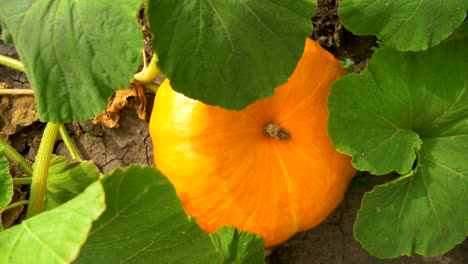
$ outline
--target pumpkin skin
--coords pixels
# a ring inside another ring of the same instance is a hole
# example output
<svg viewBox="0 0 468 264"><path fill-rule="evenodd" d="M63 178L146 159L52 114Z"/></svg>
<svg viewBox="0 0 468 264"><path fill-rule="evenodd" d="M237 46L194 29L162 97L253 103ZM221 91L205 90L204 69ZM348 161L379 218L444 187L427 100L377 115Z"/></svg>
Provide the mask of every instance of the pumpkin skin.
<svg viewBox="0 0 468 264"><path fill-rule="evenodd" d="M168 80L161 85L156 96L149 127L154 149L154 159L156 166L173 184L187 214L194 217L199 225L208 233L215 231L222 226L228 225L260 235L264 240L265 247L281 243L296 233L312 228L324 220L341 202L348 185L355 172L349 157L339 153L332 146L327 133L327 106L326 101L331 83L346 73L333 56L313 41L308 38L303 55L287 83L276 88L274 96L258 100L241 111L233 111L214 106L209 106L173 91ZM290 136L276 137L267 131L279 128ZM267 127L269 123L277 126Z"/></svg>

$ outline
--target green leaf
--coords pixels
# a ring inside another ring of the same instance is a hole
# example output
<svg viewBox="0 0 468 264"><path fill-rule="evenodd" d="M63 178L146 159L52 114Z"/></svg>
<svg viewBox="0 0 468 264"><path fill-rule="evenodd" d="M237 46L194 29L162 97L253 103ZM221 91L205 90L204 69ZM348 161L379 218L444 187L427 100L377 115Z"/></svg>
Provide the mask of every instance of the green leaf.
<svg viewBox="0 0 468 264"><path fill-rule="evenodd" d="M352 156L354 166L360 170L367 170L377 174L384 174L393 170L405 175L389 183L379 186L365 196L354 227L355 237L373 254L382 258L396 257L415 253L430 256L443 254L465 239L468 233L468 164L467 159L468 143L468 39L449 41L423 52L399 52L386 48L377 51L364 71L358 75L349 75L339 80L333 85L328 104L330 113L329 120L329 136L338 150Z"/></svg>
<svg viewBox="0 0 468 264"><path fill-rule="evenodd" d="M7 28L6 27L2 20L0 18L0 25L2 29L1 39L2 39L5 44L13 44L13 42L11 34Z"/></svg>
<svg viewBox="0 0 468 264"><path fill-rule="evenodd" d="M223 255L224 259L223 263L226 264L236 263L249 264L255 264L264 263L265 260L263 243L263 239L257 235L242 231L238 231L233 227L229 226L225 226L210 235L214 245Z"/></svg>
<svg viewBox="0 0 468 264"><path fill-rule="evenodd" d="M372 192L365 194L362 203L362 207L358 214L354 229L356 239L360 242L374 255L382 258L397 257L415 253L427 256L441 255L463 241L468 234L468 179L466 160L468 135L463 137L452 137L437 139L426 139L421 150L421 164L413 175L376 187ZM451 154L447 155L448 150Z"/></svg>
<svg viewBox="0 0 468 264"><path fill-rule="evenodd" d="M312 33L312 27L310 18L315 9L315 0L262 0L250 1L240 0L222 1L200 0L195 1L148 0L147 15L151 30L154 36L153 46L159 57L158 65L163 73L169 78L174 89L190 97L212 105L219 105L225 108L240 110L257 99L273 95L274 88L287 81L303 52L306 38Z"/></svg>
<svg viewBox="0 0 468 264"><path fill-rule="evenodd" d="M10 203L13 195L13 185L11 176L9 170L9 165L7 160L4 154L2 147L0 145L0 215L1 217L1 213L6 206ZM0 232L3 228L2 221L0 216Z"/></svg>
<svg viewBox="0 0 468 264"><path fill-rule="evenodd" d="M0 233L0 263L18 264L29 263L45 263L49 264L58 263L71 263L77 256L81 246L85 241L94 220L96 220L105 209L104 194L102 186L100 182L96 182L90 186L80 195L66 203L52 210L40 214L24 221L20 224L12 227Z"/></svg>
<svg viewBox="0 0 468 264"><path fill-rule="evenodd" d="M65 157L52 155L47 182L47 188L46 197L43 210L50 210L62 204L83 192L84 189L99 178L100 171L92 162L86 161L81 162L74 160L66 160Z"/></svg>
<svg viewBox="0 0 468 264"><path fill-rule="evenodd" d="M447 38L462 22L465 19L468 8L468 1L464 0L446 0L442 1L426 0L389 0L385 1L367 0L346 0L340 3L339 15L345 27L355 34L362 35L374 35L390 46L398 50L407 51L425 50L429 47L437 45L443 40Z"/></svg>
<svg viewBox="0 0 468 264"><path fill-rule="evenodd" d="M0 0L0 16L12 35L17 50L25 66L28 78L35 92L40 119L57 123L89 119L102 111L107 104L107 98L117 89L124 89L129 85L134 72L138 67L141 49L143 45L141 33L135 15L142 0L120 0L80 1L64 0L60 1L46 0L41 1L27 0Z"/></svg>
<svg viewBox="0 0 468 264"><path fill-rule="evenodd" d="M107 198L107 210L103 215L94 225L87 242L83 247L80 256L75 263L150 263L156 261L160 263L221 263L221 256L214 248L208 235L203 232L197 225L194 219L187 216L184 211L174 189L167 179L154 168L144 168L137 166L132 166L124 170L118 169L108 175L102 180Z"/></svg>

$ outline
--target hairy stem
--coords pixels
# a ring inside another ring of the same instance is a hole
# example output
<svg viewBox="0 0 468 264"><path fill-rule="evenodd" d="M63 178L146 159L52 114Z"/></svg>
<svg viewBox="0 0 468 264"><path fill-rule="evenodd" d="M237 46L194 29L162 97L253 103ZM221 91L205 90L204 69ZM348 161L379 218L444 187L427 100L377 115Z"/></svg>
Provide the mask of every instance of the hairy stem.
<svg viewBox="0 0 468 264"><path fill-rule="evenodd" d="M33 171L31 167L29 166L27 162L21 154L4 140L0 136L0 147L8 158L12 161L18 164L22 170L24 172L29 176L31 177L33 175Z"/></svg>
<svg viewBox="0 0 468 264"><path fill-rule="evenodd" d="M59 131L65 145L70 154L71 158L80 161L82 161L82 158L79 153L75 145L71 139L64 125L65 124L60 124Z"/></svg>
<svg viewBox="0 0 468 264"><path fill-rule="evenodd" d="M148 66L143 68L141 72L134 74L134 79L141 84L146 84L152 82L157 76L160 72L160 70L157 65L158 57L156 53L153 53L153 56Z"/></svg>
<svg viewBox="0 0 468 264"><path fill-rule="evenodd" d="M16 178L12 178L14 186L15 185L22 185L31 184L32 182L32 177L28 177L18 178L14 177Z"/></svg>
<svg viewBox="0 0 468 264"><path fill-rule="evenodd" d="M25 70L24 66L21 61L5 56L0 54L0 64L4 65L9 67L20 71L25 72Z"/></svg>
<svg viewBox="0 0 468 264"><path fill-rule="evenodd" d="M21 206L29 204L29 201L27 200L22 200L17 202L16 202L7 206L8 207L5 207L3 211L5 211Z"/></svg>
<svg viewBox="0 0 468 264"><path fill-rule="evenodd" d="M29 218L40 213L42 210L43 205L46 191L46 187L47 179L51 156L58 133L59 132L60 124L52 123L49 122L46 126L39 148L38 153L36 157L36 162L33 174L30 196L30 203L28 207L27 214L27 218Z"/></svg>

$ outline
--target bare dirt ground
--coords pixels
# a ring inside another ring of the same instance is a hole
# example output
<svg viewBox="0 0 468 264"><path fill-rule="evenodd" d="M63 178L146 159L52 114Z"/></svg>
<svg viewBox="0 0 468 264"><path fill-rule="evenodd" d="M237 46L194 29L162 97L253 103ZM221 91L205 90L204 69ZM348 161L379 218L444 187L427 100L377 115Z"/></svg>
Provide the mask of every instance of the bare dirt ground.
<svg viewBox="0 0 468 264"><path fill-rule="evenodd" d="M372 189L375 184L389 180L389 177L374 177L364 186L351 189L346 195L345 200L325 222L312 230L298 234L282 244L267 250L267 263L274 264L316 264L371 264L461 264L468 263L468 242L463 243L444 255L428 258L417 256L385 260L381 260L369 255L353 237L352 227L364 192ZM68 130L84 159L92 160L104 172L108 172L118 167L122 167L135 163L152 166L153 162L152 146L148 131L148 123L154 95L150 91L146 95L148 104L146 121L138 118L134 110L123 111L119 128L108 129L99 124L93 124L91 120L66 124ZM311 37L317 41L340 59L350 58L355 62L353 71L358 72L363 69L372 53L370 48L375 42L374 37L360 37L354 36L343 28L336 13L338 0L322 0L316 13L312 19L315 29ZM0 136L8 138L13 146L28 159L34 161L44 125L37 121L37 115L33 96L0 96ZM25 75L0 65L0 88L30 88ZM13 47L4 44L0 40L0 54L15 57L16 53ZM59 140L56 145L55 153L68 156L63 142ZM18 119L26 119L26 122L19 122Z"/></svg>

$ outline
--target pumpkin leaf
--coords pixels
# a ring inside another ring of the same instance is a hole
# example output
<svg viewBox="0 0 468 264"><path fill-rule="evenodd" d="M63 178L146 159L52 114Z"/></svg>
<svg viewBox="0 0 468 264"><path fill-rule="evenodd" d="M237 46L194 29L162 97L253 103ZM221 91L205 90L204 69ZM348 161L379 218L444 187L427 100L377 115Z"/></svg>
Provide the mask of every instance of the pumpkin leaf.
<svg viewBox="0 0 468 264"><path fill-rule="evenodd" d="M139 63L140 53L143 43L140 29L135 16L141 1L137 0L124 0L78 1L66 0L60 1L46 0L42 1L26 0L0 0L0 16L12 35L17 50L25 66L28 79L32 85L38 105L39 118L43 121L49 121L57 123L88 119L100 113L107 104L107 99L116 89L123 89L128 86Z"/></svg>
<svg viewBox="0 0 468 264"><path fill-rule="evenodd" d="M0 145L0 216L1 216L1 213L5 207L9 204L12 198L13 194L13 185L11 176L9 170L9 165L7 160L4 154L2 147ZM2 218L0 217L0 232L3 228L2 221Z"/></svg>
<svg viewBox="0 0 468 264"><path fill-rule="evenodd" d="M70 263L75 259L79 252L81 246L85 241L94 220L96 220L105 209L104 194L102 186L100 182L96 182L88 187L84 192L68 202L51 210L42 213L4 231L0 233L0 263L20 264L25 263Z"/></svg>
<svg viewBox="0 0 468 264"><path fill-rule="evenodd" d="M137 166L132 166L124 170L118 169L109 174L102 180L106 194L107 210L95 224L87 241L83 247L80 256L75 263L149 263L157 259L159 263L186 263L189 259L191 263L221 263L221 256L214 248L208 235L199 228L194 219L187 216L184 211L174 189L167 179L154 168L144 168Z"/></svg>
<svg viewBox="0 0 468 264"><path fill-rule="evenodd" d="M468 1L464 0L446 0L442 1L424 0L404 0L400 1L396 0L388 1L362 0L347 0L340 3L339 11L339 15L345 27L355 34L360 35L375 35L382 41L393 48L403 51L408 51L425 50L429 47L437 45L443 40L447 38L465 19L468 8Z"/></svg>
<svg viewBox="0 0 468 264"><path fill-rule="evenodd" d="M169 78L174 89L190 97L212 105L218 105L224 108L240 110L257 99L273 95L274 88L286 82L293 71L304 50L305 40L312 31L310 18L315 9L316 1L306 0L206 1L202 0L186 2L167 0L147 0L147 14L151 30L154 36L153 47L159 58L158 64L162 72Z"/></svg>
<svg viewBox="0 0 468 264"><path fill-rule="evenodd" d="M257 264L265 262L263 239L257 235L250 233L236 230L234 227L229 226L225 226L210 235L212 241L215 246L222 254L224 258L223 263L227 264L230 263Z"/></svg>
<svg viewBox="0 0 468 264"><path fill-rule="evenodd" d="M466 208L468 201L468 164L465 157L468 152L468 60L468 39L449 41L423 52L400 52L387 48L380 49L374 54L366 70L358 75L349 75L339 80L333 85L329 99L329 136L338 150L352 156L354 166L361 170L367 170L379 175L394 171L406 174L389 183L377 187L371 192L365 195L354 227L355 237L376 257L387 258L416 253L429 256L442 254L464 240L468 233L468 212Z"/></svg>
<svg viewBox="0 0 468 264"><path fill-rule="evenodd" d="M97 180L99 176L99 170L93 163L86 161L81 162L74 160L67 160L62 156L57 156L53 155L51 159L49 170L49 174L47 182L47 191L43 210L50 210L62 204L83 192L84 189L93 182Z"/></svg>

